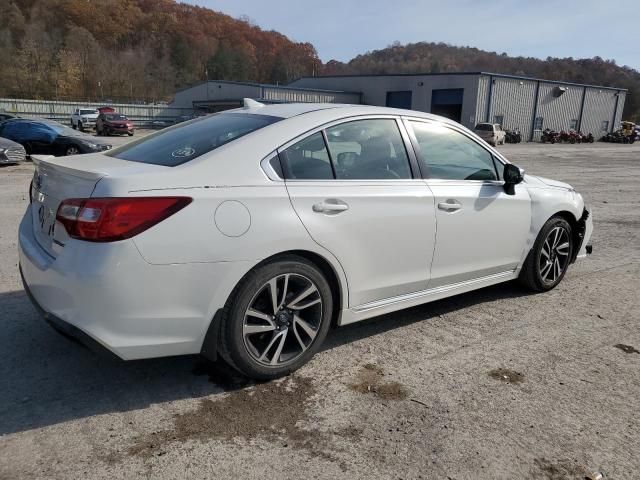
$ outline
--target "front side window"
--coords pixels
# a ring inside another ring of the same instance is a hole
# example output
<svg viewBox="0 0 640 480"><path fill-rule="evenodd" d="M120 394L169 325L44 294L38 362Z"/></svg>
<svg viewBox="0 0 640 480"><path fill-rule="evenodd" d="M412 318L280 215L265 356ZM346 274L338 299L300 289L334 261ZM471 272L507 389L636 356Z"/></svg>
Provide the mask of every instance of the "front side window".
<svg viewBox="0 0 640 480"><path fill-rule="evenodd" d="M370 179L384 180L391 179L412 179L407 152L395 119L370 119L347 122L328 128L326 132L329 151L334 164L337 179L349 179L353 180Z"/></svg>
<svg viewBox="0 0 640 480"><path fill-rule="evenodd" d="M411 123L419 146L421 165L429 178L436 179L459 180L498 180L493 157L490 152L464 135L443 125L411 121Z"/></svg>
<svg viewBox="0 0 640 480"><path fill-rule="evenodd" d="M166 166L174 166L181 165L243 136L281 120L281 117L254 114L234 113L221 113L200 118L173 126L113 150L108 155L120 159L150 164Z"/></svg>
<svg viewBox="0 0 640 480"><path fill-rule="evenodd" d="M318 132L296 143L280 153L280 156L286 179L303 180L313 180L334 179L333 172L329 156L322 133Z"/></svg>

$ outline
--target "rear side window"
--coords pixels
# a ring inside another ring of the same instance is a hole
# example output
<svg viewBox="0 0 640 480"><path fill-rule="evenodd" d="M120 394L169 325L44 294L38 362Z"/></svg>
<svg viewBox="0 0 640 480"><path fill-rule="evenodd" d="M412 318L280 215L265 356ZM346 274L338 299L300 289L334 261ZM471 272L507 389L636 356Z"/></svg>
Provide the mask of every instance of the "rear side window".
<svg viewBox="0 0 640 480"><path fill-rule="evenodd" d="M441 125L418 122L411 122L419 146L421 161L423 168L427 173L428 178L455 180L498 180L493 157L489 151L459 132Z"/></svg>
<svg viewBox="0 0 640 480"><path fill-rule="evenodd" d="M286 178L290 179L305 180L313 180L334 179L333 172L328 152L321 132L318 132L300 141L281 152L281 159L285 172Z"/></svg>
<svg viewBox="0 0 640 480"><path fill-rule="evenodd" d="M282 119L278 117L264 115L237 113L222 113L214 115L203 117L168 128L113 150L108 155L120 159L144 163L166 166L176 166L190 161L221 146Z"/></svg>

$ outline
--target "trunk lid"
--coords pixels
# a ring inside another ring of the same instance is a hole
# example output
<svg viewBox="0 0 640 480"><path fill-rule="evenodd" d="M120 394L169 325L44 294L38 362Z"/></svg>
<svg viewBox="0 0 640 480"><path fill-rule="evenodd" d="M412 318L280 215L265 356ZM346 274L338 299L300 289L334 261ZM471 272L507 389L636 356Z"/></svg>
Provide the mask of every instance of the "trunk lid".
<svg viewBox="0 0 640 480"><path fill-rule="evenodd" d="M56 215L58 207L63 200L71 198L87 198L91 197L99 181L106 177L144 172L149 172L149 165L125 161L104 155L100 153L60 157L40 155L32 155L34 166L34 172L31 195L32 201L31 210L32 222L36 241L48 254L55 258L69 239L61 224L56 224Z"/></svg>

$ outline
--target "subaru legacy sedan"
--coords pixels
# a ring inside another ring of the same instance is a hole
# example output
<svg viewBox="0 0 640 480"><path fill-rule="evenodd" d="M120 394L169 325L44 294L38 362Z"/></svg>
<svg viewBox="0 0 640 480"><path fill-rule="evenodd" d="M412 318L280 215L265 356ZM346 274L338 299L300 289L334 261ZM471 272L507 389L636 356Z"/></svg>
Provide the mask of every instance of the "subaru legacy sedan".
<svg viewBox="0 0 640 480"><path fill-rule="evenodd" d="M565 183L526 174L469 130L450 120L419 112L376 107L327 104L264 105L248 100L243 108L191 120L106 152L59 158L34 155L35 171L29 194L31 200L19 229L20 267L26 291L46 319L57 328L127 359L192 354L221 359L243 374L258 379L278 378L300 367L316 353L331 328L499 283L518 279L526 288L542 293L559 285L571 263L590 252L591 218L581 195Z"/></svg>

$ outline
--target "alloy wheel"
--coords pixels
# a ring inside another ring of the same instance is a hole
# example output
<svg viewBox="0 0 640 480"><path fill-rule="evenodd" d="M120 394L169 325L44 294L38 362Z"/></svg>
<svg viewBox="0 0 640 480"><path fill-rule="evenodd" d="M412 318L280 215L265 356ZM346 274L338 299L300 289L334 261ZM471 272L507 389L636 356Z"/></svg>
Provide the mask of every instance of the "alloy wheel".
<svg viewBox="0 0 640 480"><path fill-rule="evenodd" d="M539 263L540 278L547 284L553 284L560 278L566 269L569 263L570 247L570 240L569 233L563 226L556 226L548 234L542 246Z"/></svg>
<svg viewBox="0 0 640 480"><path fill-rule="evenodd" d="M245 312L242 331L245 348L254 361L266 366L280 366L292 363L307 351L313 343L320 328L323 315L323 303L318 287L306 276L291 273L275 276L261 286L250 302Z"/></svg>
<svg viewBox="0 0 640 480"><path fill-rule="evenodd" d="M66 155L75 155L80 153L78 147L74 146L69 146L66 151Z"/></svg>

